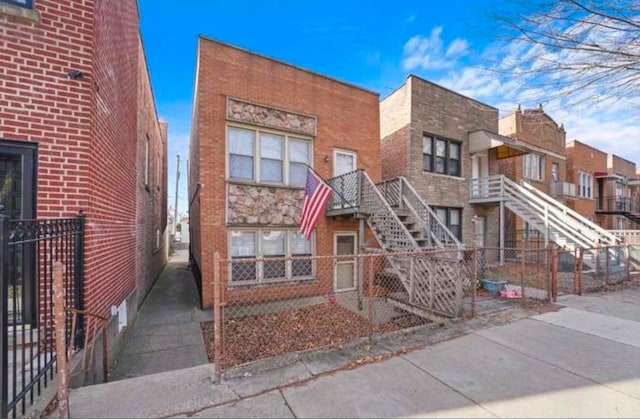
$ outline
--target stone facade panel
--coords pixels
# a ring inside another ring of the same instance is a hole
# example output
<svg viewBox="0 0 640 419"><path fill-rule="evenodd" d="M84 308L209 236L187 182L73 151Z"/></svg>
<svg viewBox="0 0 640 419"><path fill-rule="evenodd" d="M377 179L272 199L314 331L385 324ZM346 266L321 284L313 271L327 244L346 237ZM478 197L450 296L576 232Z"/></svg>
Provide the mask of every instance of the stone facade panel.
<svg viewBox="0 0 640 419"><path fill-rule="evenodd" d="M316 119L313 117L260 105L235 99L229 98L227 105L227 117L232 120L245 123L283 130L296 132L307 135L316 136Z"/></svg>
<svg viewBox="0 0 640 419"><path fill-rule="evenodd" d="M259 186L236 184L228 184L228 207L227 211L228 224L243 225L247 224L256 225L273 225L298 226L300 218L304 196L304 190L280 188L267 186Z"/></svg>

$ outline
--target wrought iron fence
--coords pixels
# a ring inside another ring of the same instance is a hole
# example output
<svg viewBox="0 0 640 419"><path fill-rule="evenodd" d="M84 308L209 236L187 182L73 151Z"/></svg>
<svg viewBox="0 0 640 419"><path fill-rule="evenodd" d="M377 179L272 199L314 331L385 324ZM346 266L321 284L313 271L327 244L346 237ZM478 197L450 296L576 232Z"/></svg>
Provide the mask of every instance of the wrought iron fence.
<svg viewBox="0 0 640 419"><path fill-rule="evenodd" d="M22 415L53 379L56 361L54 337L53 299L53 264L60 261L63 265L67 307L83 310L83 261L84 215L80 212L77 217L68 219L24 220L13 220L0 215L0 345L3 353L0 362L1 395L0 416L5 417ZM75 331L71 332L71 314L69 314L67 329L67 343L80 347L83 343L83 316L77 319Z"/></svg>

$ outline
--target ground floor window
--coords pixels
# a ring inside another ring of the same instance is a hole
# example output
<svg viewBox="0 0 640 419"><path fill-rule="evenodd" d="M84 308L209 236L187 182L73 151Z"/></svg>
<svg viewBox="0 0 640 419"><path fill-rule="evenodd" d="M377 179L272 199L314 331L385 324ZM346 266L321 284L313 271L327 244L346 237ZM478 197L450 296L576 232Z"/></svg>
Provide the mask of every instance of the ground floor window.
<svg viewBox="0 0 640 419"><path fill-rule="evenodd" d="M456 237L460 240L462 240L462 208L448 207L433 207L438 217Z"/></svg>
<svg viewBox="0 0 640 419"><path fill-rule="evenodd" d="M297 230L287 229L244 229L230 231L230 253L232 258L230 279L232 284L240 284L276 281L309 279L314 277L313 260L305 258L313 256L314 251L313 246L314 236L308 242Z"/></svg>

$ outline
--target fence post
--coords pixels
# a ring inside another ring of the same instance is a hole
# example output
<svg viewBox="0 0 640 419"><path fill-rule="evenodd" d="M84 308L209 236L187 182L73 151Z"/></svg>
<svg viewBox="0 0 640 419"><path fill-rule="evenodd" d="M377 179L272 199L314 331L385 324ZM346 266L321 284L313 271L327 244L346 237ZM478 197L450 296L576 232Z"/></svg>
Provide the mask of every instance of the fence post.
<svg viewBox="0 0 640 419"><path fill-rule="evenodd" d="M368 255L366 265L367 269L368 289L368 307L369 329L369 339L372 340L374 333L374 328L375 316L373 304L374 300L374 282L373 265L372 260L374 256L372 255Z"/></svg>
<svg viewBox="0 0 640 419"><path fill-rule="evenodd" d="M472 259L473 257L472 266L472 282L471 286L472 290L471 297L471 317L474 318L476 313L476 297L478 282L478 249L475 243L474 243L472 251Z"/></svg>
<svg viewBox="0 0 640 419"><path fill-rule="evenodd" d="M412 303L414 302L415 287L414 272L414 261L413 257L410 257L409 276L409 302Z"/></svg>
<svg viewBox="0 0 640 419"><path fill-rule="evenodd" d="M82 312L84 309L84 233L85 215L81 209L76 216L76 226L75 249L74 259L75 263L74 270L75 274L74 283L74 292L75 308ZM84 342L84 335L85 331L84 318L83 314L79 312L77 322L77 329L78 331L75 335L75 346L79 348L83 346Z"/></svg>
<svg viewBox="0 0 640 419"><path fill-rule="evenodd" d="M464 309L464 284L463 265L463 260L458 260L458 271L456 281L456 317L461 317L463 313Z"/></svg>
<svg viewBox="0 0 640 419"><path fill-rule="evenodd" d="M608 285L610 284L610 260L609 247L608 245L604 247L605 255L605 284Z"/></svg>
<svg viewBox="0 0 640 419"><path fill-rule="evenodd" d="M524 246L521 250L521 256L520 271L521 293L521 301L524 302L526 297L525 292L526 288L525 283L525 251Z"/></svg>
<svg viewBox="0 0 640 419"><path fill-rule="evenodd" d="M9 280L8 276L9 232L9 218L0 214L0 348L1 352L0 357L0 417L4 418L8 417L8 375L9 371L8 366L8 286Z"/></svg>
<svg viewBox="0 0 640 419"><path fill-rule="evenodd" d="M69 418L68 392L68 378L67 356L66 333L65 291L63 273L64 268L62 262L56 261L53 265L54 314L55 330L56 354L56 360L58 379L58 406L60 418Z"/></svg>
<svg viewBox="0 0 640 419"><path fill-rule="evenodd" d="M630 246L631 245L627 244L624 249L624 254L625 262L624 260L625 265L626 275L626 279L627 281L631 281L630 262Z"/></svg>
<svg viewBox="0 0 640 419"><path fill-rule="evenodd" d="M219 252L215 252L214 257L214 278L213 282L214 306L214 381L219 384L221 377L221 360L222 346L221 337L222 333L221 328L222 328L221 313L221 286L220 288L221 280L220 266L221 261Z"/></svg>
<svg viewBox="0 0 640 419"><path fill-rule="evenodd" d="M578 295L582 295L583 291L583 267L584 249L580 247L578 249L578 259L579 257L578 264Z"/></svg>
<svg viewBox="0 0 640 419"><path fill-rule="evenodd" d="M553 302L557 302L558 290L558 268L559 250L557 246L552 246L552 264L551 271L552 275L551 286L551 297Z"/></svg>

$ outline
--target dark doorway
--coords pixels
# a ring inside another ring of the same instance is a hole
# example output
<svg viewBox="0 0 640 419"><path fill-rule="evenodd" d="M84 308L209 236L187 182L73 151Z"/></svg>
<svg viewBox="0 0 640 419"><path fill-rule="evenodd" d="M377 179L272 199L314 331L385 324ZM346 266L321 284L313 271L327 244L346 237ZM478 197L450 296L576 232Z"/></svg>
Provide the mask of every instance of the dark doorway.
<svg viewBox="0 0 640 419"><path fill-rule="evenodd" d="M35 219L36 146L32 144L26 144L4 141L0 141L0 214L8 217L14 226L18 220ZM12 246L8 255L10 259L8 276L9 286L9 322L16 324L33 324L36 317L35 309L36 283L34 274L35 266L35 248L33 243L19 246Z"/></svg>

